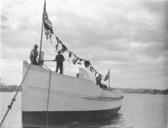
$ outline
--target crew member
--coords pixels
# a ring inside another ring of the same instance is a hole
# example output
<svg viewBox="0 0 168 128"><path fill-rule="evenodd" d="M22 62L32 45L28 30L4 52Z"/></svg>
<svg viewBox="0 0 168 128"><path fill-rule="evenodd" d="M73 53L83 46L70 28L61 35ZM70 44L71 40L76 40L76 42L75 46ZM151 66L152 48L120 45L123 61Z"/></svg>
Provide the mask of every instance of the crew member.
<svg viewBox="0 0 168 128"><path fill-rule="evenodd" d="M38 46L39 45L35 44L33 49L31 50L30 57L31 64L38 65L37 61L38 53L38 49L37 51Z"/></svg>
<svg viewBox="0 0 168 128"><path fill-rule="evenodd" d="M55 58L56 64L56 72L58 72L58 68L60 70L60 74L64 73L63 72L63 64L64 60L65 60L63 55L62 55L60 51L58 51L58 53Z"/></svg>
<svg viewBox="0 0 168 128"><path fill-rule="evenodd" d="M101 88L106 89L107 89L107 85L106 85L102 83L101 82L102 78L100 74L98 74L100 75L96 77L96 84L100 86Z"/></svg>
<svg viewBox="0 0 168 128"><path fill-rule="evenodd" d="M100 73L99 76L96 77L96 84L100 86L101 86L101 81L102 79Z"/></svg>

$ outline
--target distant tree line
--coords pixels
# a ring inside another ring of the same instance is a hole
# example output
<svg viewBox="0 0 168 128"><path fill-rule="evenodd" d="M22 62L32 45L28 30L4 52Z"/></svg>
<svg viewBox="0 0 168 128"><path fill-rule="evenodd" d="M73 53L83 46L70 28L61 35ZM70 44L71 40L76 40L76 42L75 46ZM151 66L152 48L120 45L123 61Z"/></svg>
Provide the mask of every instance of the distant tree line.
<svg viewBox="0 0 168 128"><path fill-rule="evenodd" d="M124 88L112 88L108 89L105 89L110 91L113 90L119 90L123 92L124 93L131 93L146 94L164 94L164 95L168 94L168 89L164 89L166 90L162 89L163 90L156 89L138 89ZM3 92L13 92L18 90L19 86L15 85L0 85L0 91ZM22 91L22 87L21 89L18 91Z"/></svg>

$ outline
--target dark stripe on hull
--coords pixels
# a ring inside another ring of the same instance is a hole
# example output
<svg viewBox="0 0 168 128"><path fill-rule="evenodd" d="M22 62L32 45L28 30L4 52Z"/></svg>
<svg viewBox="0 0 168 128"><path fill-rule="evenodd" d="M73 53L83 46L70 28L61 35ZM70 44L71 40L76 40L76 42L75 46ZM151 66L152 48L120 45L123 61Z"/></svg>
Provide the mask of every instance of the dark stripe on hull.
<svg viewBox="0 0 168 128"><path fill-rule="evenodd" d="M67 123L75 121L99 121L108 120L112 118L112 117L116 115L120 108L120 107L117 108L105 110L91 111L74 111L66 112L68 111L52 112L48 112L48 125L51 126L55 126L59 124ZM27 112L23 111L22 114L22 118L23 128L36 128L41 127L39 128L46 127L47 121L47 112L41 111L43 112Z"/></svg>

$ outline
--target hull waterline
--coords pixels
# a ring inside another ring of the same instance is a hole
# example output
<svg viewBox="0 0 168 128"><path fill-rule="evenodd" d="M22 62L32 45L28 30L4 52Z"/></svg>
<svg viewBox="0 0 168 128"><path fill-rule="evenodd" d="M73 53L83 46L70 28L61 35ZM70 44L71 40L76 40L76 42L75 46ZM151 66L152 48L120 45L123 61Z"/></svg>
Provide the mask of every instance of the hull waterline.
<svg viewBox="0 0 168 128"><path fill-rule="evenodd" d="M109 120L116 116L120 108L120 107L116 108L107 110L91 111L72 111L66 112L68 111L50 112L52 111L48 112L22 112L22 120L24 128L27 127L44 127L48 124L48 126L57 126L59 124L63 124L73 122L91 122L96 122ZM47 121L48 119L48 122Z"/></svg>

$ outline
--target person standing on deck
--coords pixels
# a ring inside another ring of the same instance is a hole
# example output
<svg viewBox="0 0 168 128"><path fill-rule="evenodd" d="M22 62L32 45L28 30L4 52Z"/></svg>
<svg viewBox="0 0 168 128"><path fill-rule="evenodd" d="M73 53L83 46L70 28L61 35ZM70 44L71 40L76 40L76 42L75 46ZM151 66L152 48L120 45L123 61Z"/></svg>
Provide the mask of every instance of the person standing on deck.
<svg viewBox="0 0 168 128"><path fill-rule="evenodd" d="M96 78L96 85L97 85L101 86L101 82L102 78L101 79L100 73Z"/></svg>
<svg viewBox="0 0 168 128"><path fill-rule="evenodd" d="M60 74L64 73L63 72L63 64L64 60L65 60L63 55L62 55L60 51L58 51L58 56L57 54L54 61L56 61L56 68L55 72L58 72L58 68L60 70Z"/></svg>
<svg viewBox="0 0 168 128"><path fill-rule="evenodd" d="M38 65L37 61L38 53L38 49L37 51L38 46L39 45L35 44L33 49L31 50L30 57L31 64Z"/></svg>

